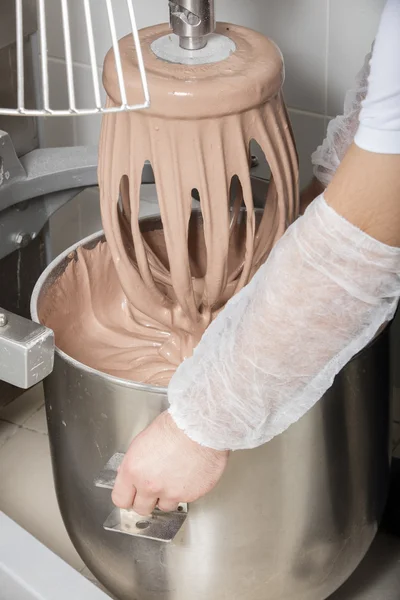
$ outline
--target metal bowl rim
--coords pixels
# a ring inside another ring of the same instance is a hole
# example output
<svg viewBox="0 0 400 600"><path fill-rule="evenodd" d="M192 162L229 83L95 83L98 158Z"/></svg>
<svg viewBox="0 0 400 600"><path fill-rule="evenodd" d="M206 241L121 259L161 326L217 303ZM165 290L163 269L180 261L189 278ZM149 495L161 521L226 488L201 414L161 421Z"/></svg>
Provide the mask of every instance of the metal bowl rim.
<svg viewBox="0 0 400 600"><path fill-rule="evenodd" d="M39 278L36 283L32 293L30 305L31 317L34 322L40 323L38 316L38 302L40 294L45 284L56 268L73 252L79 248L100 239L104 235L104 231L101 230L75 243L51 261ZM113 376L88 366L78 361L55 346L55 352L60 358L73 367L113 384L143 392L164 395L167 393L167 388L163 387L140 383ZM144 220L149 220L160 216L157 214L147 216Z"/></svg>
<svg viewBox="0 0 400 600"><path fill-rule="evenodd" d="M46 282L53 272L70 254L78 249L104 237L104 231L100 230L75 243L50 262L37 281L34 287L31 298L30 307L31 317L33 321L40 324L37 308L40 294ZM167 388L133 381L113 376L88 366L73 358L55 346L55 353L67 363L79 370L84 371L96 377L118 386L148 393L158 394L165 396L167 393ZM361 354L377 342L377 341L385 332L390 323L388 323L369 344L354 356L349 362L353 362ZM143 218L141 221L146 222L160 217L159 213L154 213Z"/></svg>

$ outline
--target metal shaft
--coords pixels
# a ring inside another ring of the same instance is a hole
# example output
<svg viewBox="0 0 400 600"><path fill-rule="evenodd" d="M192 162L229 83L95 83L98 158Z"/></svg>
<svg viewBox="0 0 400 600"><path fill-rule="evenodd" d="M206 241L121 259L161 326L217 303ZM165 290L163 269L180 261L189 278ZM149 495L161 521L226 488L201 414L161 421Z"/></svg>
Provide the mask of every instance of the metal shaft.
<svg viewBox="0 0 400 600"><path fill-rule="evenodd" d="M175 2L169 1L170 11L170 20L171 26L175 34L179 36L181 47L188 50L198 50L206 46L207 42L206 36L214 32L216 24L215 19L214 0L178 0Z"/></svg>

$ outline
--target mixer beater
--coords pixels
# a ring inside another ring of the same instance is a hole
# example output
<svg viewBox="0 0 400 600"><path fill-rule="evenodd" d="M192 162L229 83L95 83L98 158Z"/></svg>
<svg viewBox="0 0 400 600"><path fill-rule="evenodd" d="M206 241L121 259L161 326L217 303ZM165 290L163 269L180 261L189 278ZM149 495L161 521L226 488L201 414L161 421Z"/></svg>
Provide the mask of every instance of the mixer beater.
<svg viewBox="0 0 400 600"><path fill-rule="evenodd" d="M132 380L165 386L178 365L192 353L204 332L229 299L245 287L288 226L298 216L298 165L292 134L282 96L283 62L280 52L272 42L260 34L242 27L220 23L203 48L188 50L176 43L167 25L154 26L140 31L140 40L152 104L146 111L104 115L100 147L99 174L102 220L108 247L120 284L126 297L131 320L124 345L129 368L120 370L121 340L109 343L118 357L118 370L112 368L110 355L97 362L95 350L88 357L80 352L97 342L91 338L74 350L63 338L63 350L83 362L92 361L90 366L116 375L122 372ZM152 164L162 220L153 235L143 235L139 221L141 172L147 160ZM250 173L250 146L255 139L264 152L273 173L262 217L256 220ZM130 36L120 40L119 51L127 85L128 102L135 105L140 95L140 73ZM113 48L105 58L103 80L108 97L107 108L113 108L121 103ZM193 219L192 198L194 188L200 197L201 219ZM81 254L82 265L105 261L93 253L92 259ZM114 324L106 318L101 321L113 340Z"/></svg>
<svg viewBox="0 0 400 600"><path fill-rule="evenodd" d="M134 9L132 0L125 0L132 41L136 49L141 83L141 95L134 105L128 105L119 51L114 0L104 0L95 6L97 11L105 7L105 14L116 59L116 70L121 98L120 105L106 108L102 105L93 15L94 7L90 0L79 0L85 25L84 32L90 60L90 68L95 104L88 108L78 108L73 73L73 30L71 24L71 6L68 0L55 0L59 5L59 24L62 32L65 55L65 72L68 95L68 107L61 110L52 106L50 90L52 83L48 58L48 28L59 25L48 18L46 0L4 0L0 30L1 61L5 76L9 75L9 87L4 95L4 85L0 99L0 215L1 226L0 249L1 277L13 283L1 294L0 309L0 382L2 399L14 397L20 393L18 388L30 387L45 377L53 367L54 340L52 331L33 323L27 319L30 293L34 282L45 264L45 252L49 261L49 242L46 228L52 214L88 186L97 185L97 149L93 147L38 149L36 117L56 117L88 115L110 111L119 112L146 109L150 102L146 75L143 64ZM213 2L200 2L190 7L193 13L185 8L171 10L171 22L195 44L200 32L203 37L212 29ZM147 164L143 172L142 182L151 184L154 180L151 167ZM19 274L14 285L15 271ZM24 282L18 281L22 273Z"/></svg>
<svg viewBox="0 0 400 600"><path fill-rule="evenodd" d="M25 103L24 8L23 0L16 0L17 107L0 109L0 114L29 116L61 116L104 113L99 172L103 221L109 247L123 288L128 298L133 320L142 331L147 317L153 325L146 331L167 330L167 343L154 346L168 359L167 374L193 349L206 327L226 302L247 283L286 228L298 215L298 168L293 139L282 97L283 63L279 50L266 38L248 29L221 24L216 28L213 0L183 0L169 3L171 31L167 26L159 26L138 32L132 2L127 0L131 33L118 43L112 0L104 0L110 28L112 48L105 61L103 77L108 99L105 107L101 106L91 0L82 0L95 101L95 107L77 109L72 71L72 44L68 0L60 0L69 106L66 110L55 110L50 106L45 1L38 0L39 43L42 108L33 108ZM160 206L166 256L160 258L142 237L138 223L139 184L154 172ZM256 222L251 174L250 144L254 139L261 145L273 172L262 218ZM206 252L200 269L193 273L193 259L187 251L193 192L201 195L201 234ZM42 365L41 378L52 369L52 349L47 352L30 352ZM48 191L61 191L60 177L48 178ZM76 178L71 166L72 188L89 181L90 177ZM44 192L42 179L36 174L34 196ZM20 182L24 172L22 164L16 171ZM57 209L70 196L57 199ZM12 177L1 190L16 184ZM77 169L82 172L82 158L78 159ZM235 262L230 257L233 247L236 253Z"/></svg>

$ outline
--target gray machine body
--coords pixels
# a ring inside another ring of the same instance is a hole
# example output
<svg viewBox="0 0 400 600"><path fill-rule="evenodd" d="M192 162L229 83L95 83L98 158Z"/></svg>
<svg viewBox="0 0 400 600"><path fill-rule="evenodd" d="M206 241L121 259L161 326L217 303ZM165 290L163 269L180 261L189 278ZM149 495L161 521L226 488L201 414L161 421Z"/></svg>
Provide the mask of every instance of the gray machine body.
<svg viewBox="0 0 400 600"><path fill-rule="evenodd" d="M53 369L54 353L54 337L52 331L30 321L29 302L35 282L51 257L49 251L48 223L52 214L81 191L84 187L97 185L97 148L74 148L40 149L37 122L33 117L15 117L0 115L0 323L5 323L0 329L0 392L2 404L6 403L19 395L21 391L42 380ZM16 64L17 60L16 41L15 0L3 0L0 27L0 106L17 106ZM35 107L37 96L35 80L37 54L36 49L37 13L36 0L23 0L24 25L25 95L27 109Z"/></svg>

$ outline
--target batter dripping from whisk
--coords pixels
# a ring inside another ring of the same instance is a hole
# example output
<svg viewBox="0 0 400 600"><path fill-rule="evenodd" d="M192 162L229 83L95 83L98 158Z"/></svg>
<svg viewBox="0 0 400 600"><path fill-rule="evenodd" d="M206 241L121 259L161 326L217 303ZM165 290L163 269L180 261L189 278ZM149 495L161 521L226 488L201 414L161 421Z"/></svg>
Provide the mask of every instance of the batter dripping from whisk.
<svg viewBox="0 0 400 600"><path fill-rule="evenodd" d="M219 24L217 33L231 37L237 50L227 59L218 63L194 66L167 63L155 57L151 44L169 31L166 25L151 27L141 32L141 42L149 84L151 108L144 111L104 116L100 147L99 176L103 225L107 242L89 250L78 250L78 260L70 262L52 299L60 305L77 302L81 308L73 312L81 319L67 331L52 323L50 311L44 322L56 330L57 346L83 363L111 374L146 383L166 385L178 365L191 354L205 330L228 300L249 282L274 245L298 214L298 165L290 127L281 93L283 66L281 54L274 44L262 35L241 27ZM254 138L263 149L272 172L272 178L262 219L256 223L249 169L250 142ZM139 224L140 185L143 166L147 159L153 165L163 229L142 233ZM132 37L126 37L120 43L129 104L137 103L142 92ZM113 53L109 52L105 62L103 78L110 107L121 103ZM202 219L191 218L193 188L200 192ZM231 184L237 177L241 184L232 203Z"/></svg>

